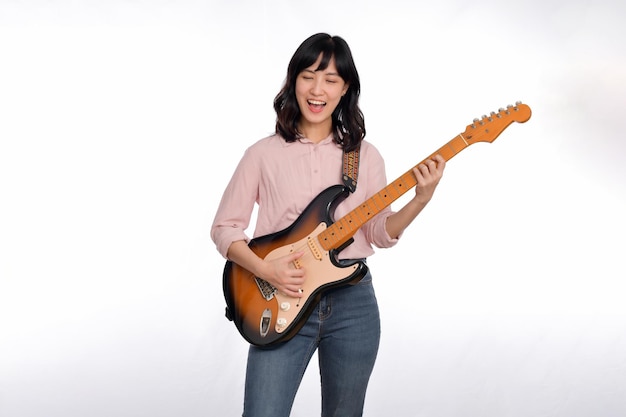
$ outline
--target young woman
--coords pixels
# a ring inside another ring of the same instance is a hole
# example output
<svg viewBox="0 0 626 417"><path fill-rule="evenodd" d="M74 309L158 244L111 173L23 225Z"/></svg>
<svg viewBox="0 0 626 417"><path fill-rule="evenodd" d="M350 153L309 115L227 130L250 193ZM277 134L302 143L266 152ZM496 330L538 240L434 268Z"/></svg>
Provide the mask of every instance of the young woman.
<svg viewBox="0 0 626 417"><path fill-rule="evenodd" d="M335 218L339 219L387 185L384 162L376 147L363 140L366 132L363 115L359 107L360 81L349 47L341 37L320 33L307 38L298 48L290 61L284 86L273 101L277 115L276 133L255 143L246 150L224 193L213 223L211 236L222 255L271 284L280 292L297 298L307 277L306 268L296 268L294 262L304 253L298 252L270 261L262 259L248 247L249 238L243 231L248 227L254 206L258 204L257 220L254 237L275 233L289 227L317 195L330 186L342 183L343 152L360 147L357 187L334 211ZM243 413L245 417L288 417L296 394L306 368L314 352L318 351L322 396L322 416L362 416L366 390L378 351L380 332L379 313L370 272L357 284L333 289L325 293L304 325L291 340L267 347L249 346ZM431 199L445 168L444 158L437 156L414 169L417 182L414 197L396 213L387 207L356 232L353 243L339 253L339 259L364 259L374 253L373 246L383 248L394 246L402 233Z"/></svg>

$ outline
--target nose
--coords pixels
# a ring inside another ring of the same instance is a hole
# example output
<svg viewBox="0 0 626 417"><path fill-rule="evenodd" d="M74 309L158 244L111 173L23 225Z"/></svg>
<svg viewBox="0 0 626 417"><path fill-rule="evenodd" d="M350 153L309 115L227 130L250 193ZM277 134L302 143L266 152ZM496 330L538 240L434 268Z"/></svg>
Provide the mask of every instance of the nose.
<svg viewBox="0 0 626 417"><path fill-rule="evenodd" d="M319 95L323 94L323 80L320 78L315 77L317 78L314 81L311 86L311 93L316 96Z"/></svg>

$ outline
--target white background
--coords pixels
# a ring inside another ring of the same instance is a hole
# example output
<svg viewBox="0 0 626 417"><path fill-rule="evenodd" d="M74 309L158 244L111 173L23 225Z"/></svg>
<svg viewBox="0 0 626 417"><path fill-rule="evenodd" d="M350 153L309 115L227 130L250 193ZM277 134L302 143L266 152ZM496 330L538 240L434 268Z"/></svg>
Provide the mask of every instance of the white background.
<svg viewBox="0 0 626 417"><path fill-rule="evenodd" d="M370 141L385 155L390 182L460 132L475 118L521 99L533 109L531 121L512 125L492 144L475 144L451 160L434 199L394 249L380 250L370 259L383 317L383 338L366 405L366 416L618 417L626 415L625 190L626 5L612 1L463 2L367 1L298 2L278 1L21 1L0 0L0 416L5 417L240 416L247 345L223 315L221 275L224 262L209 239L209 230L221 193L245 148L274 130L272 102L284 78L288 60L302 40L320 30L342 36L350 43L362 78L362 104ZM314 361L299 392L292 416L319 416L319 385Z"/></svg>

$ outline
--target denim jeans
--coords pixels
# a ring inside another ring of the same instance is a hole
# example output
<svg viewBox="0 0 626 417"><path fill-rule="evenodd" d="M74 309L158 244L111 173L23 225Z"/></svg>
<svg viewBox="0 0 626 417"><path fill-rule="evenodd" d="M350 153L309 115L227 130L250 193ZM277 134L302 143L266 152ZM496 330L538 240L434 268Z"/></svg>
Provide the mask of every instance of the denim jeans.
<svg viewBox="0 0 626 417"><path fill-rule="evenodd" d="M338 288L325 293L301 330L291 340L272 347L250 347L248 356L243 417L288 417L305 370L314 352L318 349L322 399L322 417L343 417L362 416L366 390L378 350L380 335L379 311L369 271L358 284Z"/></svg>

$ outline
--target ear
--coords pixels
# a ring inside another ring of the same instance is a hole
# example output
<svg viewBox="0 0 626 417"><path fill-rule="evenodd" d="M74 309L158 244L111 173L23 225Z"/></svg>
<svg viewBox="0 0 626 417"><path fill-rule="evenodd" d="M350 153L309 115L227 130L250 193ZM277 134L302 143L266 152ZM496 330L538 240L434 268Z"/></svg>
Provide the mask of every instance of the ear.
<svg viewBox="0 0 626 417"><path fill-rule="evenodd" d="M342 91L342 96L344 96L347 92L349 88L349 84L346 83L344 86L343 90Z"/></svg>

